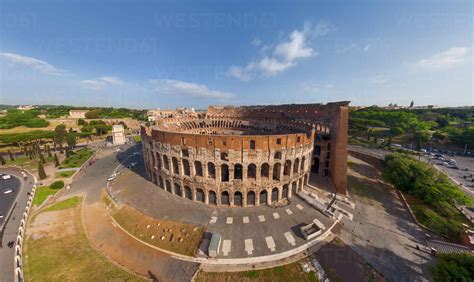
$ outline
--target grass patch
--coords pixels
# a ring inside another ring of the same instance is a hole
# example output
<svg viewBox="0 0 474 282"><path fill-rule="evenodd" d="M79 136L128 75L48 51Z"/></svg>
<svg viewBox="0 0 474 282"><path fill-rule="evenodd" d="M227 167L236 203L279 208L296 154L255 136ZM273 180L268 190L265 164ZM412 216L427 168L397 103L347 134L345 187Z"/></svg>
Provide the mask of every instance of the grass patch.
<svg viewBox="0 0 474 282"><path fill-rule="evenodd" d="M59 167L60 169L65 168L75 168L79 167L91 157L93 153L93 151L87 148L86 148L70 152L70 156L63 161Z"/></svg>
<svg viewBox="0 0 474 282"><path fill-rule="evenodd" d="M80 198L76 196L57 203L46 209L45 211L54 211L68 209L75 207L79 204L80 200Z"/></svg>
<svg viewBox="0 0 474 282"><path fill-rule="evenodd" d="M45 201L48 196L53 195L60 190L58 189L52 189L51 187L47 186L39 186L41 187L37 187L33 201L33 205L39 206L40 205Z"/></svg>
<svg viewBox="0 0 474 282"><path fill-rule="evenodd" d="M28 235L24 250L24 275L26 281L144 281L144 280L120 268L111 262L92 247L86 236L82 227L80 213L80 205L73 209L52 212L42 212L35 217L33 227L29 228L29 233L34 233L36 224L41 225L38 221L46 219L50 221L46 230L42 227L41 237L34 239Z"/></svg>
<svg viewBox="0 0 474 282"><path fill-rule="evenodd" d="M76 171L74 170L69 170L71 171L66 171L58 172L55 174L56 178L68 178L72 176Z"/></svg>
<svg viewBox="0 0 474 282"><path fill-rule="evenodd" d="M135 142L140 143L142 140L140 135L134 135L133 137Z"/></svg>
<svg viewBox="0 0 474 282"><path fill-rule="evenodd" d="M16 157L14 161L10 160L6 161L7 166L8 165L21 167L28 170L37 170L38 166L38 160L33 160L28 157L18 157L17 159ZM10 157L6 156L5 159L9 158Z"/></svg>
<svg viewBox="0 0 474 282"><path fill-rule="evenodd" d="M305 273L302 268L303 261L309 263L309 260L305 259L304 260L286 265L260 270L255 270L240 272L207 272L201 271L195 280L199 282L210 281L280 281L318 281L317 275L313 272Z"/></svg>
<svg viewBox="0 0 474 282"><path fill-rule="evenodd" d="M111 213L113 218L126 230L135 237L157 247L178 253L190 256L193 256L198 248L204 231L204 227L174 221L160 220L147 216L143 214L131 207L126 205ZM159 239L164 235L164 240Z"/></svg>

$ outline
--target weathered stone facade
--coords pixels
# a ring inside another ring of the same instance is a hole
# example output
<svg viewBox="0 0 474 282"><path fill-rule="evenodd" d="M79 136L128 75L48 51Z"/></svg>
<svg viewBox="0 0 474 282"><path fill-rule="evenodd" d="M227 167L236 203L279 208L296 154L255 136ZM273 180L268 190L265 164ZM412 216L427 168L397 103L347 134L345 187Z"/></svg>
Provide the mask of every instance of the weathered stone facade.
<svg viewBox="0 0 474 282"><path fill-rule="evenodd" d="M326 104L235 107L209 107L205 117L167 118L159 120L154 128L142 127L141 131L146 171L149 179L163 189L188 199L211 205L226 206L249 206L284 203L308 182L311 169L320 177L331 176L338 192L345 193L347 163L347 102ZM335 134L335 130L346 130L345 134ZM330 172L342 173L336 176ZM312 153L316 147L317 155ZM337 139L342 135L345 140Z"/></svg>

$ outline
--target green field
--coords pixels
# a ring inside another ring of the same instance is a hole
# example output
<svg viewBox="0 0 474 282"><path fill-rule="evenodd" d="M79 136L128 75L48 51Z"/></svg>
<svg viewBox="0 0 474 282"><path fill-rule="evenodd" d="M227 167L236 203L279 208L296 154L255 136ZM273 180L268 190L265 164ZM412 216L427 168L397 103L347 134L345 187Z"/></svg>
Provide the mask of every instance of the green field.
<svg viewBox="0 0 474 282"><path fill-rule="evenodd" d="M54 211L67 209L72 208L77 206L80 201L80 198L78 197L73 197L57 203L56 203L50 207L49 207L44 211Z"/></svg>
<svg viewBox="0 0 474 282"><path fill-rule="evenodd" d="M39 206L40 205L45 201L48 196L53 195L61 189L52 189L51 187L47 186L41 186L37 188L36 191L33 201L33 205Z"/></svg>
<svg viewBox="0 0 474 282"><path fill-rule="evenodd" d="M71 171L67 171L57 172L56 174L56 178L68 178L72 176L76 171L77 170L69 170Z"/></svg>
<svg viewBox="0 0 474 282"><path fill-rule="evenodd" d="M71 155L63 161L59 167L59 169L66 168L75 168L79 167L91 157L94 152L91 150L87 148L72 152L70 152Z"/></svg>

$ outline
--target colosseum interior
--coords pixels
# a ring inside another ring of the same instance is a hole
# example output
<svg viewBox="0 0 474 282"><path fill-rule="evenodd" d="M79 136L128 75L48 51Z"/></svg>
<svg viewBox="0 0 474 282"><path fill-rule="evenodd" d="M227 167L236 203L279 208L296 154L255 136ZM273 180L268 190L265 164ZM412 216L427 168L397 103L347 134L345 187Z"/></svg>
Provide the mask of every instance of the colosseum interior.
<svg viewBox="0 0 474 282"><path fill-rule="evenodd" d="M348 101L323 104L300 104L265 106L220 107L210 106L205 115L194 117L164 118L158 120L154 126L141 128L144 158L147 177L162 189L187 199L211 205L224 206L232 206L283 205L307 184L310 176L318 178L329 178L337 193L346 195L347 177L347 153Z"/></svg>

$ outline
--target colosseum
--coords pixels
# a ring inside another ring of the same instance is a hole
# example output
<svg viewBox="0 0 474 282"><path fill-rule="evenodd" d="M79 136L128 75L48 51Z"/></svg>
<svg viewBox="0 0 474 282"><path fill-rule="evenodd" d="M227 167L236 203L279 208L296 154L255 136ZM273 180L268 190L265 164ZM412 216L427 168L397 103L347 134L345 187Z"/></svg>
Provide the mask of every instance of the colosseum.
<svg viewBox="0 0 474 282"><path fill-rule="evenodd" d="M347 177L347 153L348 101L323 104L300 104L262 106L222 107L210 106L205 114L195 117L163 118L158 120L154 126L141 128L143 152L147 177L160 188L184 198L210 205L221 206L242 207L264 205L283 205L307 184L310 177L329 178L337 193L346 195Z"/></svg>

